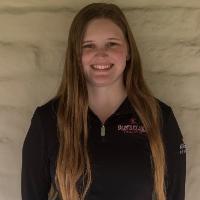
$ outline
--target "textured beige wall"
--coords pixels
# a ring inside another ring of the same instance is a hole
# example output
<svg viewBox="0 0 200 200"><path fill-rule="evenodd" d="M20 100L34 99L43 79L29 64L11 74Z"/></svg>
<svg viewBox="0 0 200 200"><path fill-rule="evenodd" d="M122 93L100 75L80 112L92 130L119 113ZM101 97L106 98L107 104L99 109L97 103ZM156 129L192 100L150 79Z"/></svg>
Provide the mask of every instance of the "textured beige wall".
<svg viewBox="0 0 200 200"><path fill-rule="evenodd" d="M91 1L69 0L0 0L0 47L0 200L20 200L21 148L35 107L44 103L54 95L59 83L62 70L67 36L70 23L74 15L80 7ZM198 200L200 195L199 185L200 179L200 161L199 157L200 153L200 96L200 1L196 0L173 0L168 1L152 0L138 0L130 1L119 0L114 2L121 6L127 16L130 23L137 42L143 63L146 80L156 96L173 107L176 116L185 139L187 146L187 173L186 196L186 200Z"/></svg>

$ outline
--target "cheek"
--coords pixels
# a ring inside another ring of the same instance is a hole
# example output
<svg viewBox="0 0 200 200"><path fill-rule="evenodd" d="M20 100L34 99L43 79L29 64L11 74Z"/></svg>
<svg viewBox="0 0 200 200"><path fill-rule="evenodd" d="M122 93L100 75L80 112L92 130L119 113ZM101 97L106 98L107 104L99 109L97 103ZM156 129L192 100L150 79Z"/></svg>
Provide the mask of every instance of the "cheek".
<svg viewBox="0 0 200 200"><path fill-rule="evenodd" d="M87 64L88 60L88 56L85 54L83 54L82 57L82 63L83 67Z"/></svg>
<svg viewBox="0 0 200 200"><path fill-rule="evenodd" d="M82 55L82 62L83 66L88 64L92 57L91 53L85 52L83 52Z"/></svg>
<svg viewBox="0 0 200 200"><path fill-rule="evenodd" d="M120 62L124 62L126 59L126 50L121 48L120 49L116 49L116 50L112 52L112 56L115 57L116 60Z"/></svg>

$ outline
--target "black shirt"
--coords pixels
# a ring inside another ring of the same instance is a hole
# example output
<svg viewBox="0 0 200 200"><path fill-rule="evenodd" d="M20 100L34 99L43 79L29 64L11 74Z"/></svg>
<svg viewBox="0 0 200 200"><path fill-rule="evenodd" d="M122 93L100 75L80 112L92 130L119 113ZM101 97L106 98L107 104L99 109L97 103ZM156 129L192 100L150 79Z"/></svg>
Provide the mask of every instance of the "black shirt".
<svg viewBox="0 0 200 200"><path fill-rule="evenodd" d="M138 116L129 101L128 96L113 114L102 124L100 120L90 108L88 112L88 130L89 132L88 145L89 154L92 161L92 171L93 181L85 200L108 200L112 199L119 200L151 200L153 192L153 179L151 165L151 155L149 142L144 128ZM38 108L34 112L30 126L24 142L22 156L22 180L21 184L22 200L47 200L50 187L55 185L54 181L56 165L56 159L59 145L56 133L57 133L56 115L58 103L58 99L53 99ZM183 138L171 108L159 100L163 122L161 129L166 154L167 170L166 182L167 200L184 200L185 196L186 157L185 150L185 145L183 142Z"/></svg>

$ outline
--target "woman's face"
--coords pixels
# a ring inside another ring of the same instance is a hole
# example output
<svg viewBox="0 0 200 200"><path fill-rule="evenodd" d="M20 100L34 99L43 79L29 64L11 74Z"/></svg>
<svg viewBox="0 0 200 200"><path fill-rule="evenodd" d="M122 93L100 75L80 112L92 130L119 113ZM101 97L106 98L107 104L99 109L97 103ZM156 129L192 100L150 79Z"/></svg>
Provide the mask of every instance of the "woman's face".
<svg viewBox="0 0 200 200"><path fill-rule="evenodd" d="M82 48L82 63L84 72L87 82L90 86L96 86L98 87L107 86L111 84L123 84L123 73L126 65L126 61L128 56L128 49L126 40L121 29L114 23L108 19L95 19L90 21L87 27L86 32L83 39Z"/></svg>

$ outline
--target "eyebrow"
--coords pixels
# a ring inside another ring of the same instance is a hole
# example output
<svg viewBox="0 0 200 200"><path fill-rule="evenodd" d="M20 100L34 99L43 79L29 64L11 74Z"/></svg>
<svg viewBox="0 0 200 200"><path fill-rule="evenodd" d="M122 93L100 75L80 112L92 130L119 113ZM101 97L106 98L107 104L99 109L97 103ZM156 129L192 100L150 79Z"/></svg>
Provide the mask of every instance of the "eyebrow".
<svg viewBox="0 0 200 200"><path fill-rule="evenodd" d="M115 40L120 41L120 39L118 38L109 38L106 40ZM83 41L83 43L89 43L94 41L92 40L85 40L87 41Z"/></svg>

